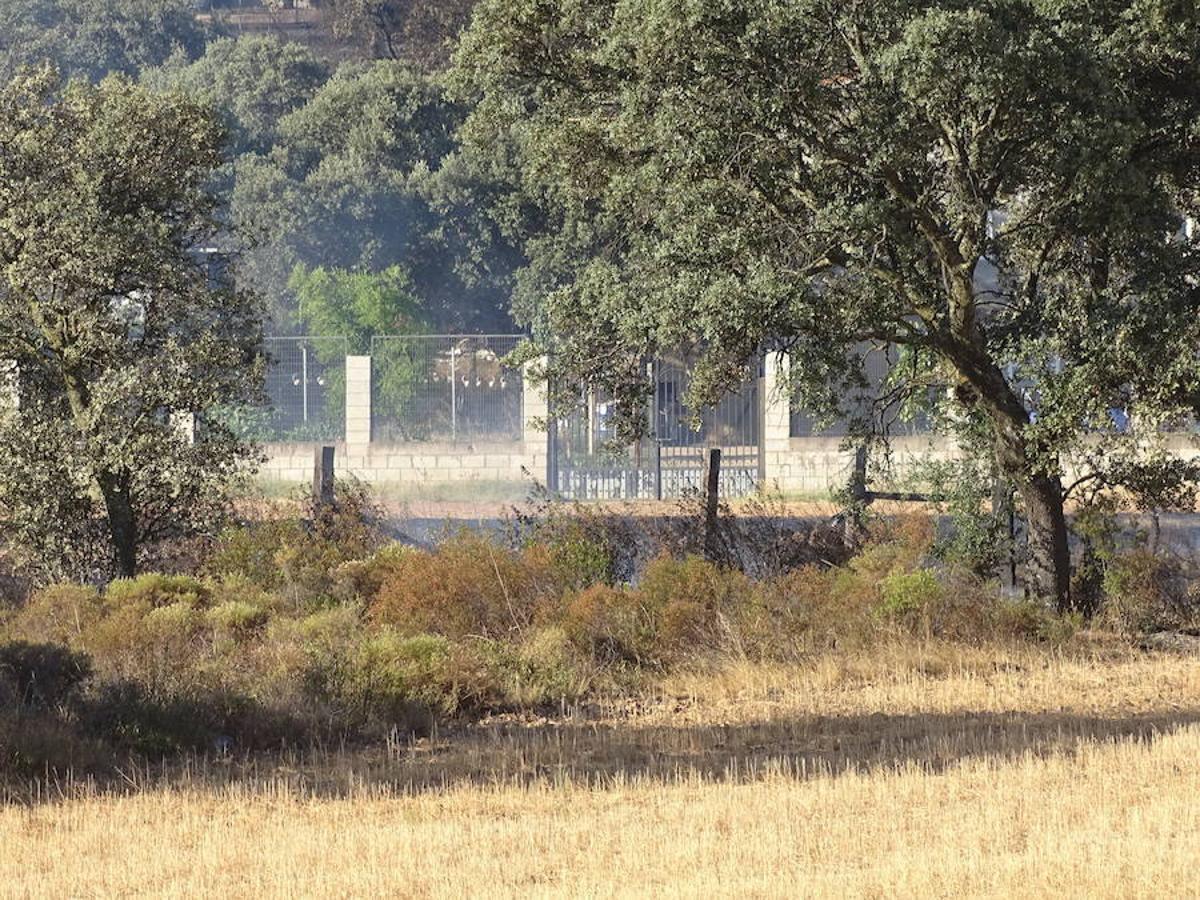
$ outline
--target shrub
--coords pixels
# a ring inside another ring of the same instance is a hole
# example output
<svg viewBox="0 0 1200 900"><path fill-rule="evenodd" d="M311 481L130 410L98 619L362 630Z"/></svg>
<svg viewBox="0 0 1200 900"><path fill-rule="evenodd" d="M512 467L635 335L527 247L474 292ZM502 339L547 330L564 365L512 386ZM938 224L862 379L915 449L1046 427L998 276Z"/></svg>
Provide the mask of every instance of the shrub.
<svg viewBox="0 0 1200 900"><path fill-rule="evenodd" d="M571 596L561 616L562 633L572 645L602 663L650 664L656 661L655 624L652 617L644 607L639 592L602 585L593 585Z"/></svg>
<svg viewBox="0 0 1200 900"><path fill-rule="evenodd" d="M57 584L38 590L12 619L7 629L12 636L34 642L68 644L77 641L101 619L104 613L104 607L98 592L91 588L68 584Z"/></svg>
<svg viewBox="0 0 1200 900"><path fill-rule="evenodd" d="M934 544L934 522L926 516L908 515L889 519L879 519L872 522L868 539L861 551L850 560L846 569L867 580L877 582L895 572L912 571L921 568L923 562L930 557Z"/></svg>
<svg viewBox="0 0 1200 900"><path fill-rule="evenodd" d="M408 635L388 627L366 638L357 649L338 684L329 684L349 719L359 728L376 731L398 728L419 731L426 728L435 717L508 708L542 700L549 694L565 691L570 679L545 658L503 642L481 639L454 642L440 635Z"/></svg>
<svg viewBox="0 0 1200 900"><path fill-rule="evenodd" d="M203 751L208 749L213 733L223 733L225 723L197 703L178 699L151 696L140 684L128 681L115 681L99 686L89 699L81 717L81 722L87 734L103 740L116 751L125 754L132 753L152 758L161 758L184 751Z"/></svg>
<svg viewBox="0 0 1200 900"><path fill-rule="evenodd" d="M111 755L103 744L82 734L69 722L52 714L0 708L0 783L8 783L16 787L28 784L36 779L99 774L110 768Z"/></svg>
<svg viewBox="0 0 1200 900"><path fill-rule="evenodd" d="M67 703L79 687L91 675L92 667L87 656L53 644L33 644L20 641L0 645L0 682L6 682L17 705L38 709L51 709L60 707Z"/></svg>
<svg viewBox="0 0 1200 900"><path fill-rule="evenodd" d="M335 593L341 601L374 599L385 582L401 573L407 556L415 551L410 546L394 543L381 548L363 560L352 560L342 564L335 572Z"/></svg>
<svg viewBox="0 0 1200 900"><path fill-rule="evenodd" d="M594 667L589 664L565 630L556 626L534 630L517 648L504 672L503 691L507 700L516 707L535 707L574 701L583 695L595 677Z"/></svg>
<svg viewBox="0 0 1200 900"><path fill-rule="evenodd" d="M839 570L808 564L792 570L776 578L756 586L752 595L739 605L738 626L746 653L758 659L788 659L812 650L822 650L835 646L861 631L860 624L868 619L867 611L856 609L845 602L845 595L833 589Z"/></svg>
<svg viewBox="0 0 1200 900"><path fill-rule="evenodd" d="M450 678L452 647L444 638L426 635L406 637L393 631L384 631L365 640L351 661L345 682L341 687L346 701L354 716L363 723L411 729L414 724L428 721L432 711L445 714L457 711L459 698Z"/></svg>
<svg viewBox="0 0 1200 900"><path fill-rule="evenodd" d="M371 617L377 624L392 626L407 634L434 633L450 637L480 636L494 638L520 633L529 626L543 602L557 603L562 593L561 576L548 549L534 544L518 552L505 548L489 537L465 530L447 540L434 551L412 551L401 555L383 581L370 606Z"/></svg>
<svg viewBox="0 0 1200 900"><path fill-rule="evenodd" d="M211 592L209 586L189 576L179 575L143 574L135 578L112 581L105 593L105 601L109 606L144 605L153 608L183 604L191 608L207 605L211 598Z"/></svg>
<svg viewBox="0 0 1200 900"><path fill-rule="evenodd" d="M365 486L356 481L338 480L334 502L326 506L314 506L310 497L305 498L305 518L269 520L249 523L227 530L220 535L205 567L207 573L221 577L236 576L254 582L264 589L278 592L293 609L303 610L336 600L336 573L343 564L368 557L384 543L378 522L380 517Z"/></svg>
<svg viewBox="0 0 1200 900"><path fill-rule="evenodd" d="M638 593L644 606L654 618L657 651L663 661L689 653L733 648L736 638L731 632L730 623L739 606L750 601L753 590L750 580L740 572L719 566L695 555L680 559L661 555L648 565L638 585Z"/></svg>
<svg viewBox="0 0 1200 900"><path fill-rule="evenodd" d="M996 605L994 618L997 636L1026 640L1031 640L1056 645L1064 644L1072 638L1081 624L1081 618L1076 614L1061 616L1042 604L1031 600L1001 601Z"/></svg>
<svg viewBox="0 0 1200 900"><path fill-rule="evenodd" d="M928 617L934 608L939 605L944 595L944 588L932 571L920 570L913 572L893 572L880 582L881 602L878 610L884 616L895 619L903 619L916 616Z"/></svg>
<svg viewBox="0 0 1200 900"><path fill-rule="evenodd" d="M217 537L214 549L205 565L206 572L223 578L238 577L267 590L277 589L284 580L276 559L283 547L299 545L304 539L304 531L297 520L269 520L228 528Z"/></svg>
<svg viewBox="0 0 1200 900"><path fill-rule="evenodd" d="M245 601L234 600L225 602L208 610L204 621L216 632L237 641L243 641L259 633L269 619L269 614L266 609Z"/></svg>
<svg viewBox="0 0 1200 900"><path fill-rule="evenodd" d="M1178 561L1142 548L1113 556L1108 563L1103 580L1103 601L1099 616L1102 623L1126 633L1136 633L1192 627L1200 620L1200 605L1189 590L1188 581Z"/></svg>
<svg viewBox="0 0 1200 900"><path fill-rule="evenodd" d="M613 556L605 541L587 533L586 529L577 527L564 530L545 545L549 552L555 568L559 585L566 590L582 589L592 585L613 583Z"/></svg>

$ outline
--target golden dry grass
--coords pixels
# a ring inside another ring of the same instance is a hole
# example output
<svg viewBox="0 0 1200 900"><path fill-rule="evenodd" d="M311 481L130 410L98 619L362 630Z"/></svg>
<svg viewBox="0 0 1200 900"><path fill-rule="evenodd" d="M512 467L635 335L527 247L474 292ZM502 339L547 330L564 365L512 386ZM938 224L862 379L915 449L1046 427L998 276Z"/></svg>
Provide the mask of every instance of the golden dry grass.
<svg viewBox="0 0 1200 900"><path fill-rule="evenodd" d="M1195 865L1200 848L1200 663L1183 658L1124 656L1067 659L1027 652L898 647L868 657L832 657L803 668L728 667L717 673L675 677L640 703L539 722L498 720L457 734L355 754L321 753L276 762L196 766L158 783L143 773L141 788L124 796L93 794L0 809L0 896L713 896L1189 896L1198 892Z"/></svg>

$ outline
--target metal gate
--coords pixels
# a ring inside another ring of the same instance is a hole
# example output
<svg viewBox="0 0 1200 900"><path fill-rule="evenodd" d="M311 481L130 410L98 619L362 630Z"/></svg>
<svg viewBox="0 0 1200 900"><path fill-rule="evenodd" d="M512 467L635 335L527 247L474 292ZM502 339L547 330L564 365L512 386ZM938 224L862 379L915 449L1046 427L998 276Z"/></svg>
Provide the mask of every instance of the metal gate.
<svg viewBox="0 0 1200 900"><path fill-rule="evenodd" d="M720 494L725 498L753 494L762 482L763 463L762 424L764 405L761 360L752 369L746 381L717 404L695 416L684 400L690 380L688 358L676 355L652 362L649 367L654 389L646 408L648 436L633 446L614 446L615 433L610 423L616 408L609 397L582 390L576 410L551 424L547 480L552 491L565 498L583 500L612 499L635 500L678 498L703 489L708 450L721 448Z"/></svg>

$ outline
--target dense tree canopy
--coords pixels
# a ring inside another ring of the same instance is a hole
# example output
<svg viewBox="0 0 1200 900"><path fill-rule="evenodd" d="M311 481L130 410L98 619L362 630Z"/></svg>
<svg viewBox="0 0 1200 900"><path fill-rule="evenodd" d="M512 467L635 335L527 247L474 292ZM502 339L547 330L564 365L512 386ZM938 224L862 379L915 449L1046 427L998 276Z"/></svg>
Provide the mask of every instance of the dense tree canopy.
<svg viewBox="0 0 1200 900"><path fill-rule="evenodd" d="M164 66L146 72L145 82L158 89L174 89L219 109L225 114L231 135L230 151L236 154L269 151L278 138L278 124L284 116L304 105L329 77L329 68L310 51L298 44L284 42L275 38L258 36L239 39L221 38L209 44L202 57L193 62L177 52Z"/></svg>
<svg viewBox="0 0 1200 900"><path fill-rule="evenodd" d="M563 0L486 0L459 52L460 81L479 103L466 128L474 151L512 154L519 197L538 208L545 226L524 233L530 264L520 277L519 309L553 345L559 375L599 382L628 399L643 392L641 358L662 348L700 343L708 350L697 391L710 396L742 376L745 361L766 341L789 349L792 391L806 406L829 412L859 379L862 343L900 345L908 364L894 375L923 396L929 382L952 385L952 403L989 443L996 467L1016 483L1030 526L1032 589L1066 603L1069 571L1061 476L1066 454L1119 434L1128 412L1144 438L1200 402L1200 263L1195 246L1176 237L1200 187L1200 26L1191 0L875 0L701 0L574 3Z"/></svg>
<svg viewBox="0 0 1200 900"><path fill-rule="evenodd" d="M207 36L204 28L196 22L193 3L188 0L5 0L0 5L0 80L9 77L22 65L51 60L64 72L97 80L112 71L135 75L141 68L160 64L179 52L190 58L201 54Z"/></svg>
<svg viewBox="0 0 1200 900"><path fill-rule="evenodd" d="M64 86L52 69L23 73L0 90L0 251L0 358L17 362L19 405L0 414L0 451L6 461L0 481L0 533L45 576L88 578L135 571L147 546L162 539L205 532L224 510L229 485L249 450L217 422L207 422L203 440L193 442L183 424L224 404L255 402L260 396L255 361L261 338L258 303L214 279L201 251L219 227L210 179L222 160L223 129L208 110L177 94L157 95L115 75L95 86L76 80Z"/></svg>
<svg viewBox="0 0 1200 900"><path fill-rule="evenodd" d="M478 213L473 173L457 160L455 132L466 111L448 99L438 80L388 60L343 66L306 103L277 122L278 141L268 152L245 154L236 161L232 211L239 225L260 242L247 257L239 274L268 297L281 328L296 318L296 300L287 283L296 265L377 273L397 265L404 269L432 327L443 330L508 329L506 280L514 253Z"/></svg>

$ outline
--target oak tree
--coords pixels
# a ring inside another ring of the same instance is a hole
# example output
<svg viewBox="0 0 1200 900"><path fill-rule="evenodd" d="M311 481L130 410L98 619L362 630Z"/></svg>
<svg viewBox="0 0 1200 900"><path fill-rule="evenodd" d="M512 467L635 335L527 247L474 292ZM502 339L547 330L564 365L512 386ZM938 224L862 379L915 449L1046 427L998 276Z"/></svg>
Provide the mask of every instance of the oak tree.
<svg viewBox="0 0 1200 900"><path fill-rule="evenodd" d="M98 577L135 573L147 547L161 540L207 532L225 509L231 482L252 451L217 421L205 421L198 440L182 424L222 405L257 401L261 380L255 360L262 336L258 301L215 277L205 250L219 225L210 179L223 158L223 131L212 112L177 94L156 94L120 76L93 85L77 80L65 84L49 67L25 71L0 89L0 359L16 363L16 403L0 414L0 524L5 540L45 577Z"/></svg>
<svg viewBox="0 0 1200 900"><path fill-rule="evenodd" d="M1067 454L1126 433L1129 420L1144 438L1193 411L1200 401L1200 257L1180 233L1200 187L1200 26L1194 0L662 0L484 0L458 54L458 80L479 103L465 129L471 147L512 157L516 191L538 209L542 224L523 233L529 265L520 278L519 309L553 345L559 375L597 381L636 400L645 355L685 342L707 348L696 393L710 395L743 376L745 360L770 341L789 353L796 402L829 413L859 379L864 344L900 347L907 364L893 375L919 395L932 383L948 384L957 414L983 434L996 467L1015 485L1029 525L1028 581L1034 594L1068 604L1070 568L1063 477Z"/></svg>

